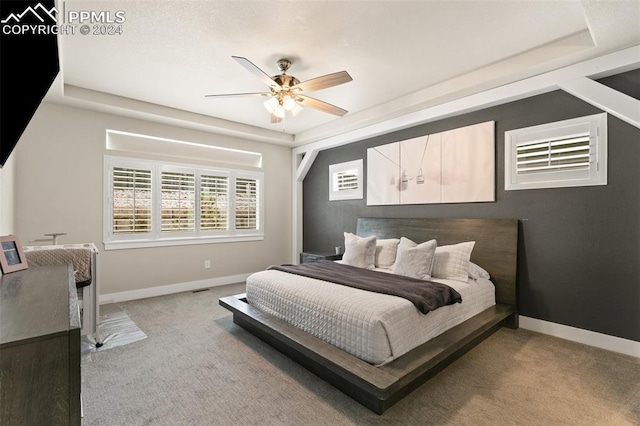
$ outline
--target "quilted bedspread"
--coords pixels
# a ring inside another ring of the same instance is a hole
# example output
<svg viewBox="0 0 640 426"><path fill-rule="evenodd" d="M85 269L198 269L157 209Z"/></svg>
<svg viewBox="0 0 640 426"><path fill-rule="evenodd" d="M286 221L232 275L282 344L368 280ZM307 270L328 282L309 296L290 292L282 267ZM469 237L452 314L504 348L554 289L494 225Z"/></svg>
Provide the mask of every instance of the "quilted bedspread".
<svg viewBox="0 0 640 426"><path fill-rule="evenodd" d="M251 275L247 280L246 290L248 303L297 327L373 365L382 365L394 359L489 307L495 304L494 287L490 281L482 279L471 280L467 283L445 280L435 280L453 287L462 297L463 303L444 306L424 315L408 300L398 297L354 288L276 270L266 270Z"/></svg>

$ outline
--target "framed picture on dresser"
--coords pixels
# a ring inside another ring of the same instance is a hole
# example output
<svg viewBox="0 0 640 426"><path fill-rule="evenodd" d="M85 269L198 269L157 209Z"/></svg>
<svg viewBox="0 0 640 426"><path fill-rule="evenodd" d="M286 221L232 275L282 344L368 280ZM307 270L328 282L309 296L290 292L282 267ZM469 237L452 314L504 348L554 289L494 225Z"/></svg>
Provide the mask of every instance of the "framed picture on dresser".
<svg viewBox="0 0 640 426"><path fill-rule="evenodd" d="M12 235L0 236L0 268L3 274L5 274L21 270L27 269L28 267L27 261L20 243L16 236Z"/></svg>

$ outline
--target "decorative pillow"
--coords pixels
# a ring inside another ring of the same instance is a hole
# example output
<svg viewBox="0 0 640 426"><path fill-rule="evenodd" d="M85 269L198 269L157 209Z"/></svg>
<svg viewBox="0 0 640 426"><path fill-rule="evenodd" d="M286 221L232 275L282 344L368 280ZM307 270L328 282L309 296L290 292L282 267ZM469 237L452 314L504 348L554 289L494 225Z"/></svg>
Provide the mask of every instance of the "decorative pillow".
<svg viewBox="0 0 640 426"><path fill-rule="evenodd" d="M375 264L376 268L383 268L388 269L392 267L395 261L397 252L398 245L400 241L399 239L378 239L376 243Z"/></svg>
<svg viewBox="0 0 640 426"><path fill-rule="evenodd" d="M344 264L362 268L373 269L375 264L376 242L377 238L373 236L363 238L350 233L344 232L345 242L345 251L342 260Z"/></svg>
<svg viewBox="0 0 640 426"><path fill-rule="evenodd" d="M435 258L433 266L432 275L435 278L449 279L464 282L468 281L469 266L471 253L475 244L475 241L456 244L438 247L435 252Z"/></svg>
<svg viewBox="0 0 640 426"><path fill-rule="evenodd" d="M469 262L469 276L475 280L480 279L478 278L490 279L490 274L484 269L478 265L472 262Z"/></svg>
<svg viewBox="0 0 640 426"><path fill-rule="evenodd" d="M419 245L409 239L402 237L398 246L396 260L392 268L393 273L423 280L431 280L432 267L437 244L436 240L432 240L419 244Z"/></svg>

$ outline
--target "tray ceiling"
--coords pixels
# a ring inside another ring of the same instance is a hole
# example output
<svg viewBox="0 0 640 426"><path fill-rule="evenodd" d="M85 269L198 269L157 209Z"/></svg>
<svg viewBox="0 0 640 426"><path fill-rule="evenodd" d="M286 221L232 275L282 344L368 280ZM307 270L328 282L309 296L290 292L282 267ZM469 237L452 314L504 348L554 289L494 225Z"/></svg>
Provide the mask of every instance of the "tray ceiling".
<svg viewBox="0 0 640 426"><path fill-rule="evenodd" d="M177 119L195 122L213 131L220 130L294 146L307 141L319 139L492 88L618 50L640 43L640 1L305 1L131 1L87 2L66 0L66 10L121 10L126 13L121 35L71 35L59 37L62 72L59 90L50 92L48 100L162 121ZM342 118L309 109L279 124L272 124L260 98L208 99L205 94L263 91L266 86L230 58L234 55L246 57L270 75L279 73L275 62L284 56L294 62L288 73L302 80L346 69L354 81L316 92L312 96L350 111Z"/></svg>

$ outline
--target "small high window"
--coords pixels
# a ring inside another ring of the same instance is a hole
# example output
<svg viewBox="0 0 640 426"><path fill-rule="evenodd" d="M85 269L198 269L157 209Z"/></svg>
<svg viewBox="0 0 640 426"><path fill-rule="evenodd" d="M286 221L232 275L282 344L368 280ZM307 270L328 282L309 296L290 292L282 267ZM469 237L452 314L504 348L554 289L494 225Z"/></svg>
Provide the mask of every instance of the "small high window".
<svg viewBox="0 0 640 426"><path fill-rule="evenodd" d="M515 190L562 187L601 185L607 185L607 113L593 115L505 132L505 190Z"/></svg>
<svg viewBox="0 0 640 426"><path fill-rule="evenodd" d="M329 166L330 184L329 200L363 199L363 187L362 183L363 179L363 159L331 165Z"/></svg>

